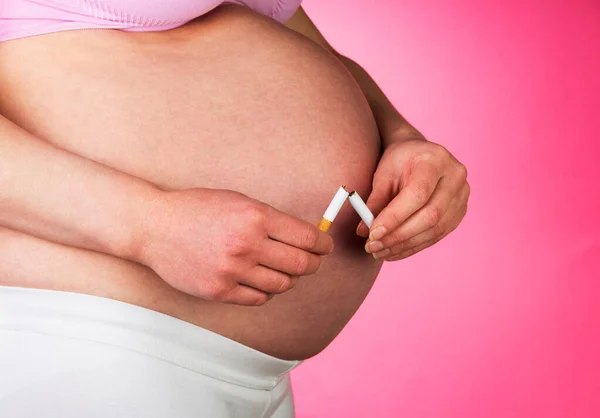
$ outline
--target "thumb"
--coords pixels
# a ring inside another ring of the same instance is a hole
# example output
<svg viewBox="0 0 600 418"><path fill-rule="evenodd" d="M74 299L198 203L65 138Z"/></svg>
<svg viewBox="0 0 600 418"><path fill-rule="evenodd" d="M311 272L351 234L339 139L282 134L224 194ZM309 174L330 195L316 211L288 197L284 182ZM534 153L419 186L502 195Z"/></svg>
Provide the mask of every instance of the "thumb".
<svg viewBox="0 0 600 418"><path fill-rule="evenodd" d="M367 207L372 211L375 217L386 207L392 198L391 188L388 184L374 183L372 192L366 202ZM359 236L366 238L369 236L369 229L362 220L358 226L356 232Z"/></svg>

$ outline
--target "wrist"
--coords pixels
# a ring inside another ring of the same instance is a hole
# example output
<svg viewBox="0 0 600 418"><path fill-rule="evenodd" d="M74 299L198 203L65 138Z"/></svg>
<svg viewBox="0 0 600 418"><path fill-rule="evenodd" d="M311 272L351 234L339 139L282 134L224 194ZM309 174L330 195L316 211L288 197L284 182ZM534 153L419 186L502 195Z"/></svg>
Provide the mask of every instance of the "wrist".
<svg viewBox="0 0 600 418"><path fill-rule="evenodd" d="M111 252L121 258L127 259L142 264L147 264L147 259L148 247L152 245L154 237L157 233L157 228L161 225L157 221L159 213L165 213L162 209L164 197L167 192L163 191L152 185L142 188L132 195L130 200L125 204L121 223L124 227L122 229L122 235L115 240L115 247Z"/></svg>
<svg viewBox="0 0 600 418"><path fill-rule="evenodd" d="M385 151L390 145L406 142L413 140L417 140L428 141L418 130L408 123L404 123L389 132L381 132L382 140L382 145Z"/></svg>

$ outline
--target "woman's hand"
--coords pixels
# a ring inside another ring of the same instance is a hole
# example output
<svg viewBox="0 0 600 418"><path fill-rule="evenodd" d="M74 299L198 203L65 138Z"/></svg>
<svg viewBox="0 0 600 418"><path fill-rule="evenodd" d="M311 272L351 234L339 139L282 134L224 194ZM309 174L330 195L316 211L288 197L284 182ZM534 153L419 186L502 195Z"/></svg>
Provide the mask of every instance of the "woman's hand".
<svg viewBox="0 0 600 418"><path fill-rule="evenodd" d="M161 192L161 197L150 205L137 261L150 267L171 286L188 294L209 300L246 305L261 305L267 301L270 295L282 293L293 287L293 281L290 276L300 276L314 274L320 265L321 256L331 252L333 245L331 237L320 231L313 225L279 211L270 206L233 191L206 189L192 189L183 191Z"/></svg>
<svg viewBox="0 0 600 418"><path fill-rule="evenodd" d="M361 222L356 230L358 235L369 238L365 248L367 252L372 253L375 258L387 261L396 261L410 256L436 243L456 228L466 213L470 189L467 179L467 169L443 147L421 138L393 142L387 146L373 178L373 190L366 203L376 216L370 230Z"/></svg>

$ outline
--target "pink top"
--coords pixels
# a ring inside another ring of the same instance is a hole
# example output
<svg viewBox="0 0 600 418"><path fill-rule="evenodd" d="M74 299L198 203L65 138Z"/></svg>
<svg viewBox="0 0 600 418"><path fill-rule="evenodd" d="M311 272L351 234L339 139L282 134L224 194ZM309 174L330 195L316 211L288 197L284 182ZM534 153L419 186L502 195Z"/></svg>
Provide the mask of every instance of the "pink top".
<svg viewBox="0 0 600 418"><path fill-rule="evenodd" d="M298 8L302 0L0 0L0 41L72 29L105 28L112 28L130 31L156 31L174 28L208 12L221 4L232 3L246 6L262 14L284 23Z"/></svg>

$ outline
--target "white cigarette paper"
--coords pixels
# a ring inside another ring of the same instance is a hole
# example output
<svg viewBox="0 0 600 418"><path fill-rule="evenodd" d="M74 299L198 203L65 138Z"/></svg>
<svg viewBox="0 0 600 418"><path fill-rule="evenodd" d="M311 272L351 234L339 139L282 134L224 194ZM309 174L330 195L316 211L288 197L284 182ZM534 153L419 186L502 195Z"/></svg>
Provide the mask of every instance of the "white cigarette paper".
<svg viewBox="0 0 600 418"><path fill-rule="evenodd" d="M374 216L360 196L356 192L352 192L349 196L350 203L363 221L368 228L371 228L374 218Z"/></svg>
<svg viewBox="0 0 600 418"><path fill-rule="evenodd" d="M349 193L345 190L344 186L341 186L336 193L333 198L330 204L324 213L323 218L331 222L333 222L340 211L349 195Z"/></svg>
<svg viewBox="0 0 600 418"><path fill-rule="evenodd" d="M318 227L322 232L327 232L349 196L349 192L345 190L344 186L341 186L337 191L319 223Z"/></svg>

